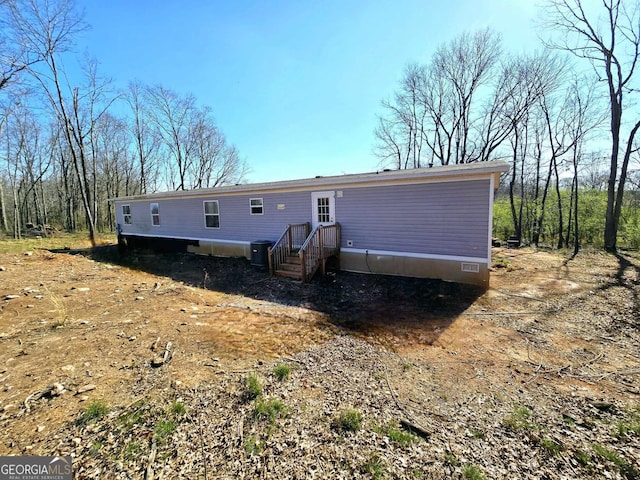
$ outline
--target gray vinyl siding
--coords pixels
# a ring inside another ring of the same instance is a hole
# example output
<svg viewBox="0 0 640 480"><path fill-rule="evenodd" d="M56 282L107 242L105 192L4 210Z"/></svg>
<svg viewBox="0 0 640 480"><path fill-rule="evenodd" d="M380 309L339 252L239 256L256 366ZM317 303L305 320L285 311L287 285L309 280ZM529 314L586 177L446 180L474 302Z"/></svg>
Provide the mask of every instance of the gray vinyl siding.
<svg viewBox="0 0 640 480"><path fill-rule="evenodd" d="M344 190L342 197L336 198L336 219L341 224L342 236L342 247L346 249L349 239L354 243L352 248L428 254L486 258L488 250L488 218L491 194L490 181L486 179L455 182L397 186L379 186Z"/></svg>
<svg viewBox="0 0 640 480"><path fill-rule="evenodd" d="M277 240L287 224L310 222L311 201L309 192L291 192L277 194L254 194L227 196L201 196L182 198L127 201L116 202L116 218L122 229L122 233L132 235L147 235L179 238L212 239L249 242L256 240ZM205 228L203 201L215 200L219 201L220 228ZM263 198L264 215L250 215L250 198ZM151 226L150 203L159 203L160 226ZM121 206L129 204L131 208L132 224L125 226ZM278 204L283 204L285 209L278 209Z"/></svg>
<svg viewBox="0 0 640 480"><path fill-rule="evenodd" d="M340 223L342 232L342 247L346 249L348 240L353 242L352 248L423 254L486 258L488 253L489 221L489 209L492 193L489 179L448 182L332 189L325 186L322 191L335 191L336 221ZM262 194L249 192L245 195L198 196L179 198L116 201L116 218L123 234L249 242L257 240L277 240L287 224L312 222L311 190ZM205 228L203 201L215 200L219 202L220 228ZM263 198L264 215L250 215L250 198ZM160 226L151 226L150 203L159 203ZM130 205L133 225L124 225L121 205ZM278 209L278 204L284 204L285 209Z"/></svg>

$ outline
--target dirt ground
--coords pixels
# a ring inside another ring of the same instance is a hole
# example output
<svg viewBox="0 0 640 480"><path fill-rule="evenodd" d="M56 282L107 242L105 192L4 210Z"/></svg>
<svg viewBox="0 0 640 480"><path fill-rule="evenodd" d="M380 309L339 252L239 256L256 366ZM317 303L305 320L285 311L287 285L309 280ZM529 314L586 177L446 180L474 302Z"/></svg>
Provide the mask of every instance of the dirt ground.
<svg viewBox="0 0 640 480"><path fill-rule="evenodd" d="M268 276L243 260L170 253L136 252L121 257L112 245L92 251L37 251L0 255L0 455L71 454L87 469L76 478L100 478L89 473L96 442L78 438L78 420L97 399L122 412L144 398L191 398L206 386L240 381L245 372L269 368L281 361L303 364L306 354L345 336L385 354L379 381L398 410L437 437L438 421L455 431L456 422L470 422L488 432L493 417L505 417L521 404L533 412L552 412L586 424L606 415L602 432L630 425L620 436L609 433L579 447L567 440L554 462L567 464L563 476L537 474L534 467L501 465L481 446L444 446L418 473L394 474L391 457L382 476L409 478L469 478L467 465L476 464L490 478L636 478L640 468L640 259L628 254L583 253L572 259L556 253L526 249L496 249L489 290L438 281L336 273L307 284ZM124 453L100 460L117 462L124 474L112 478L150 478L143 470L130 471ZM550 439L560 438L540 413L540 429L527 430L524 441L532 444L542 428ZM379 479L367 467L346 466L344 471ZM589 447L598 443L617 453L619 461ZM259 472L246 477L265 478L275 471L265 463ZM171 470L167 465L166 478L190 478ZM151 458L147 451L130 465L143 464ZM166 457L180 457L168 445ZM318 478L335 476L321 469ZM264 436L265 446L277 434ZM591 452L583 463L581 451ZM574 405L580 412L567 414ZM313 386L305 394L313 398Z"/></svg>

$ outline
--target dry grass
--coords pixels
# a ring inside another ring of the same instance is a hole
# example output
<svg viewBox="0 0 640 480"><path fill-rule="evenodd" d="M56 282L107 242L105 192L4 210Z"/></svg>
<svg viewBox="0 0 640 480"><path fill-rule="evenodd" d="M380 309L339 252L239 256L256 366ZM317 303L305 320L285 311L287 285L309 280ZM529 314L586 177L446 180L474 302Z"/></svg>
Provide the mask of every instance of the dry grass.
<svg viewBox="0 0 640 480"><path fill-rule="evenodd" d="M91 247L87 232L81 232L72 234L62 233L57 233L53 236L40 238L30 237L19 239L14 239L5 235L0 234L0 254L21 254L27 251L31 251L39 249L82 249ZM104 245L116 243L116 236L112 233L97 234L96 240L98 245Z"/></svg>

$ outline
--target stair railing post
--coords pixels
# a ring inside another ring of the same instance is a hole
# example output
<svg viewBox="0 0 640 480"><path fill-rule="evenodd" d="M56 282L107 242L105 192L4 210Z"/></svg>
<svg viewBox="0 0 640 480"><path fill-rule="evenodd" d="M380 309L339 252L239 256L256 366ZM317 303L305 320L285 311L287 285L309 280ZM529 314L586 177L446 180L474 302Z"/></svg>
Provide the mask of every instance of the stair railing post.
<svg viewBox="0 0 640 480"><path fill-rule="evenodd" d="M307 280L306 277L306 266L305 251L301 250L299 254L300 255L301 265L301 272L302 280L305 284Z"/></svg>
<svg viewBox="0 0 640 480"><path fill-rule="evenodd" d="M320 262L322 275L325 275L325 265L324 242L324 226L321 226L318 232L318 248L319 246L318 258Z"/></svg>

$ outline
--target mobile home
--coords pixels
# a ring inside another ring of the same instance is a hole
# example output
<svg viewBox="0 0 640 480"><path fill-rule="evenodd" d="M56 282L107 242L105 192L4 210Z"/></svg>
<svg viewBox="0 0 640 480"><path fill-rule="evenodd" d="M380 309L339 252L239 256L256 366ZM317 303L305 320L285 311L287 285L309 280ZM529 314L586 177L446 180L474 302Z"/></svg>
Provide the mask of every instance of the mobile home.
<svg viewBox="0 0 640 480"><path fill-rule="evenodd" d="M114 199L119 241L124 243L155 239L181 240L190 252L201 254L245 257L254 261L258 250L264 251L264 262L274 272L306 280L318 269L322 269L330 256L336 258L340 270L364 273L421 277L488 286L491 249L493 195L501 174L510 168L504 161L494 161L469 164L335 176L276 182L238 185L186 191L176 191L125 197Z"/></svg>

